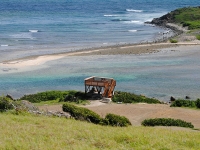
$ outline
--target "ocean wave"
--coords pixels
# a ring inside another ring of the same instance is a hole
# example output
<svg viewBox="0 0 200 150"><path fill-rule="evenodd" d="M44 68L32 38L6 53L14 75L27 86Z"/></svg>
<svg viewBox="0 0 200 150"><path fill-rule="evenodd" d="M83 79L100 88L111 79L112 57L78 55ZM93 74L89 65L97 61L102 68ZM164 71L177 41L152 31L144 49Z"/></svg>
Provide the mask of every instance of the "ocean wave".
<svg viewBox="0 0 200 150"><path fill-rule="evenodd" d="M29 32L35 33L39 31L37 30L29 30Z"/></svg>
<svg viewBox="0 0 200 150"><path fill-rule="evenodd" d="M7 44L3 44L3 45L0 46L2 47L7 47L8 45Z"/></svg>
<svg viewBox="0 0 200 150"><path fill-rule="evenodd" d="M32 37L31 33L20 33L18 34L9 35L13 38L18 39L33 39L33 35Z"/></svg>
<svg viewBox="0 0 200 150"><path fill-rule="evenodd" d="M139 24L144 24L142 23L144 22L135 20L132 20L128 21L123 21L126 23Z"/></svg>
<svg viewBox="0 0 200 150"><path fill-rule="evenodd" d="M143 10L139 10L131 9L126 9L126 11L131 12L139 12L137 13L142 12L143 12Z"/></svg>
<svg viewBox="0 0 200 150"><path fill-rule="evenodd" d="M120 15L118 15L104 15L104 17L116 17Z"/></svg>
<svg viewBox="0 0 200 150"><path fill-rule="evenodd" d="M137 32L139 30L127 30L130 32Z"/></svg>

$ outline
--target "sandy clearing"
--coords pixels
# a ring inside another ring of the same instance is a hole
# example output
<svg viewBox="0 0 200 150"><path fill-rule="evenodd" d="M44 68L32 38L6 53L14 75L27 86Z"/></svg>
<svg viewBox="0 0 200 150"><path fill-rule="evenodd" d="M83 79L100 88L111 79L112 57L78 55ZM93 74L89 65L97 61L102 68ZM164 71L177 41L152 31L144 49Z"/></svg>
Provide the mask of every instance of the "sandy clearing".
<svg viewBox="0 0 200 150"><path fill-rule="evenodd" d="M187 108L180 108L170 107L169 105L163 104L147 104L143 103L133 104L120 104L112 103L108 104L106 103L102 103L97 100L93 101L92 101L90 105L82 106L89 109L97 113L102 117L106 117L104 116L108 113L111 113L120 115L125 116L130 120L133 126L140 126L142 121L145 119L152 118L168 118L181 119L192 123L195 127L196 128L200 129L200 110L196 110ZM49 106L45 105L47 106L39 106L40 111L41 110L62 111L62 105L57 105Z"/></svg>

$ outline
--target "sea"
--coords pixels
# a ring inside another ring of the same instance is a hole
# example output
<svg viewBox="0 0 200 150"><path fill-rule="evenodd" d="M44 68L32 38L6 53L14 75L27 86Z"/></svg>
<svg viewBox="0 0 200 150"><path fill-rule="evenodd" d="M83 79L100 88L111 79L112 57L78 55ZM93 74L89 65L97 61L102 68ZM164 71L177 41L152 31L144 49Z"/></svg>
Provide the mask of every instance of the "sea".
<svg viewBox="0 0 200 150"><path fill-rule="evenodd" d="M200 6L199 0L161 0L102 0L11 0L0 0L0 62L32 56L57 53L68 52L84 49L108 46L152 42L162 39L163 33L170 30L152 25L144 23L155 18L159 17L171 11L181 7ZM29 94L49 90L67 90L76 89L84 91L84 87L83 82L85 77L92 76L103 76L114 77L118 83L116 89L119 90L132 92L162 99L168 99L170 95L180 96L180 91L174 92L172 85L174 85L174 80L165 80L166 72L160 68L159 73L155 70L159 69L154 66L153 68L144 74L140 74L137 68L143 66L144 68L155 64L164 68L170 64L167 63L176 64L181 64L175 60L168 60L164 61L160 59L150 63L147 59L152 57L146 57L144 61L138 60L136 56L124 56L124 61L118 56L107 57L73 57L69 59L62 59L58 61L49 63L43 68L35 69L31 71L23 72L14 72L4 71L0 73L0 94L5 95L10 94L17 98L25 94ZM194 92L191 92L193 84L185 93L195 97L200 96ZM186 84L180 85L180 88L186 88ZM166 85L161 93L163 82ZM153 77L158 76L161 81L157 82L158 79ZM7 68L5 69L0 66L1 70L10 70ZM192 75L187 77L192 80ZM164 90L167 86L169 90Z"/></svg>

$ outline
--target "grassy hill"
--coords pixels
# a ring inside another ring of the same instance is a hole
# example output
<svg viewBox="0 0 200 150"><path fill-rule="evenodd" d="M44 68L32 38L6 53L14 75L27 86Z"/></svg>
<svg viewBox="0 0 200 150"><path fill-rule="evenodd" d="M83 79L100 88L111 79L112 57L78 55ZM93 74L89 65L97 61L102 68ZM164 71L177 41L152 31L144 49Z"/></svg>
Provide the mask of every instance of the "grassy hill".
<svg viewBox="0 0 200 150"><path fill-rule="evenodd" d="M0 149L4 149L11 150L16 149L25 150L30 149L35 150L74 149L88 150L91 149L115 149L121 150L127 149L156 149L163 150L180 149L189 150L194 149L194 150L199 148L200 140L200 132L192 130L178 130L162 128L140 127L134 127L132 126L123 128L117 127L112 127L96 125L84 122L82 122L70 119L49 117L42 116L24 115L18 115L7 113L0 113L0 134Z"/></svg>
<svg viewBox="0 0 200 150"><path fill-rule="evenodd" d="M185 27L187 26L189 30L196 29L200 29L200 7L187 7L183 8L180 8L170 12L163 16L159 18L154 18L152 21L153 24L161 25L165 25L167 23L171 23L182 24L184 28Z"/></svg>

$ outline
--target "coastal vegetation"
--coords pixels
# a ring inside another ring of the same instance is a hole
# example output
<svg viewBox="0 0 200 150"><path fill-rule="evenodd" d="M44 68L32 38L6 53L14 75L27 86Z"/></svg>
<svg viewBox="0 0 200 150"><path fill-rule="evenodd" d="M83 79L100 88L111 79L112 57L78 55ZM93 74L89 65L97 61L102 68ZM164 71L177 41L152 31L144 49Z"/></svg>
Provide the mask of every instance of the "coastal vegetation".
<svg viewBox="0 0 200 150"><path fill-rule="evenodd" d="M178 43L178 40L174 39L170 39L170 42L173 43Z"/></svg>
<svg viewBox="0 0 200 150"><path fill-rule="evenodd" d="M71 101L72 102L78 102L80 100L84 100L88 99L88 96L83 92L71 90L69 91L50 91L40 92L35 94L25 95L18 100L27 100L33 103L39 103L43 101L56 101L54 100L61 102Z"/></svg>
<svg viewBox="0 0 200 150"><path fill-rule="evenodd" d="M13 109L12 100L4 96L1 96L0 99L0 110L1 112L11 109Z"/></svg>
<svg viewBox="0 0 200 150"><path fill-rule="evenodd" d="M45 91L47 92L42 92L34 94L26 95L25 95L18 100L27 100L33 103L38 103L49 102L51 101L59 103L60 102L68 102L83 103L83 102L88 100L90 97L85 94L84 92L76 91ZM129 103L140 103L140 102L152 104L152 103L156 104L158 103L162 103L158 100L153 98L149 98L141 95L137 95L132 93L119 91L116 91L114 97L113 95L112 101L118 103L116 102Z"/></svg>
<svg viewBox="0 0 200 150"><path fill-rule="evenodd" d="M196 35L196 37L199 41L200 39L200 35Z"/></svg>
<svg viewBox="0 0 200 150"><path fill-rule="evenodd" d="M118 103L118 102L127 103L144 103L155 104L159 104L162 103L158 100L153 98L149 98L142 95L137 95L132 93L126 92L116 91L114 97L113 95L112 101Z"/></svg>
<svg viewBox="0 0 200 150"><path fill-rule="evenodd" d="M165 118L156 118L154 119L144 119L146 120L142 121L142 125L147 126L172 126L183 127L190 128L194 128L194 126L189 122L184 121L179 119Z"/></svg>
<svg viewBox="0 0 200 150"><path fill-rule="evenodd" d="M71 116L77 120L90 122L96 124L105 125L118 126L122 127L126 126L131 125L131 123L126 117L113 114L107 114L105 118L101 118L99 115L92 111L86 108L79 107L72 104L66 103L67 104L63 104L63 111L68 112Z"/></svg>
<svg viewBox="0 0 200 150"><path fill-rule="evenodd" d="M171 12L171 14L174 18L174 20L176 23L180 23L184 26L183 27L187 26L189 30L198 29L200 29L200 7L188 7L186 8L181 8Z"/></svg>
<svg viewBox="0 0 200 150"><path fill-rule="evenodd" d="M200 108L200 99L195 100L197 101L193 100L183 100L180 99L176 100L173 102L172 103L170 106L171 107L185 107L196 108Z"/></svg>
<svg viewBox="0 0 200 150"><path fill-rule="evenodd" d="M189 30L200 29L200 7L183 7L185 8L180 8L170 12L165 15L161 16L163 17L153 19L151 23L159 25L166 25L168 23L173 23L180 24L184 27L188 27Z"/></svg>

